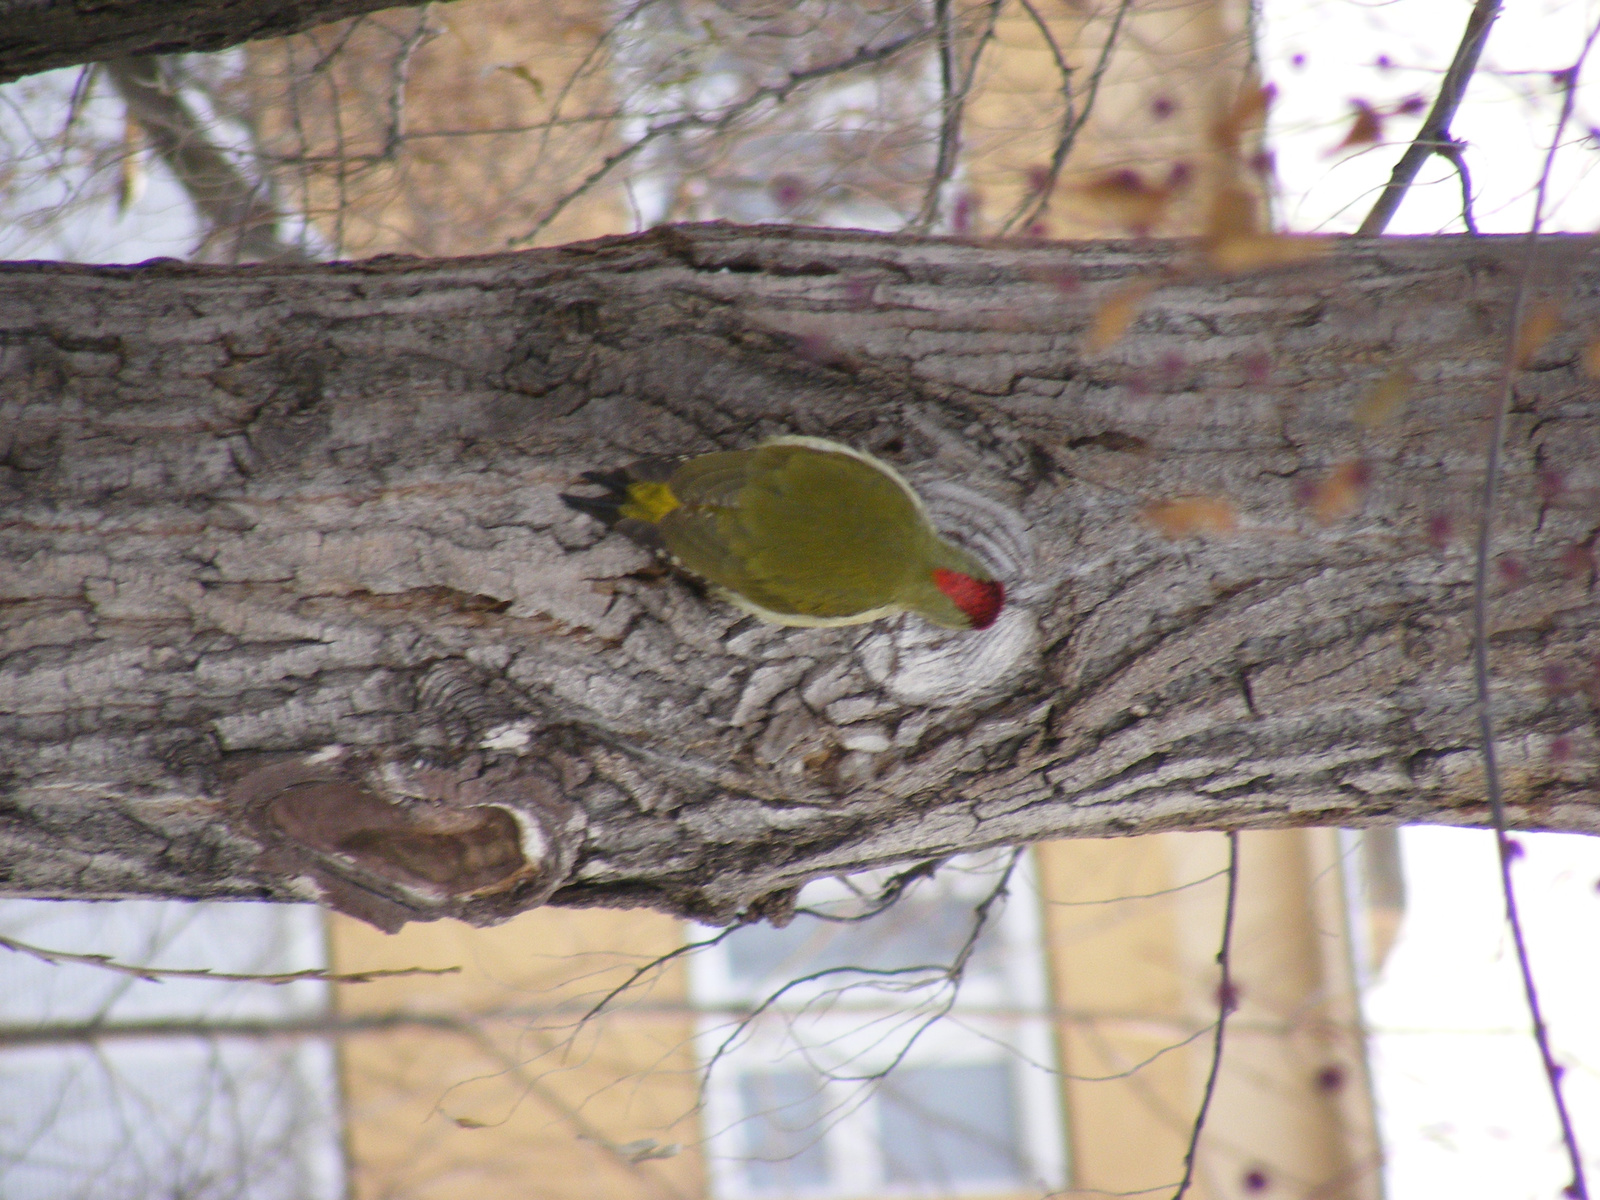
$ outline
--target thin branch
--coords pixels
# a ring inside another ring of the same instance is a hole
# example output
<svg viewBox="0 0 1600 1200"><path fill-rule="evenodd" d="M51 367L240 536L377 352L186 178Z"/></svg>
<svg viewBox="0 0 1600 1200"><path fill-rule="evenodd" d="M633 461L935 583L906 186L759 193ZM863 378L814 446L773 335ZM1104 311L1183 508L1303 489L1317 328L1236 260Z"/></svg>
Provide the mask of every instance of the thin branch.
<svg viewBox="0 0 1600 1200"><path fill-rule="evenodd" d="M1477 0L1453 59L1444 76L1433 106L1414 139L1393 169L1390 180L1354 236L1369 237L1381 235L1397 210L1425 160L1430 156L1457 144L1448 130L1463 98L1493 24L1501 9L1501 0Z"/></svg>
<svg viewBox="0 0 1600 1200"><path fill-rule="evenodd" d="M366 21L369 14L361 14L340 30L333 45L314 62L306 74L308 78L324 73L343 52L346 46ZM310 39L315 46L316 38L314 33Z"/></svg>
<svg viewBox="0 0 1600 1200"><path fill-rule="evenodd" d="M332 126L336 156L335 165L336 206L333 215L332 252L335 258L344 258L347 216L349 212L349 176L352 168L348 158L344 125L344 110L337 72L327 68L360 21L360 17L345 33L338 46L328 52L311 74L312 78L322 75L329 93L328 111Z"/></svg>
<svg viewBox="0 0 1600 1200"><path fill-rule="evenodd" d="M922 879L932 877L949 859L945 857L926 860L896 874L886 882L863 912L845 915L833 914L803 906L797 906L794 911L795 916L807 916L832 923L857 923L872 918L893 906L913 883Z"/></svg>
<svg viewBox="0 0 1600 1200"><path fill-rule="evenodd" d="M211 231L210 236L226 232L234 237L237 257L267 261L303 261L306 257L298 248L281 242L278 232L279 215L267 199L262 186L249 180L222 151L207 138L199 119L178 90L163 78L158 57L109 59L102 66L133 117Z"/></svg>
<svg viewBox="0 0 1600 1200"><path fill-rule="evenodd" d="M653 959L638 968L625 980L614 987L588 1009L575 1025L580 1028L607 1008L613 1000L631 988L644 976L663 967L672 961L700 949L716 946L740 926L730 925L720 931L713 937L696 942L686 943Z"/></svg>
<svg viewBox="0 0 1600 1200"><path fill-rule="evenodd" d="M405 97L413 57L419 46L437 34L428 21L430 5L424 4L417 10L417 22L415 28L403 41L391 67L391 85L388 100L388 113L389 117L382 158L393 159L404 137Z"/></svg>
<svg viewBox="0 0 1600 1200"><path fill-rule="evenodd" d="M925 41L931 34L925 28L876 48L862 47L849 57L802 71L791 72L783 82L758 88L714 118L692 113L651 128L630 144L612 153L575 187L560 196L528 232L507 242L510 248L525 245L534 239L572 203L590 191L617 167L633 158L661 138L693 129L714 133L722 131L752 110L767 102L783 103L794 90L829 77L887 61L909 47Z"/></svg>
<svg viewBox="0 0 1600 1200"><path fill-rule="evenodd" d="M252 982L278 986L304 981L343 983L362 983L377 979L412 976L432 976L460 973L461 967L384 969L350 973L335 973L320 968L281 973L232 973L201 969L156 968L118 962L108 955L76 953L47 949L0 935L0 947L55 965L79 965L93 967L148 982L159 982L169 979L200 979L221 982Z"/></svg>
<svg viewBox="0 0 1600 1200"><path fill-rule="evenodd" d="M937 31L939 59L941 98L940 102L941 124L936 165L926 189L922 209L910 224L908 228L926 233L937 215L941 191L953 172L958 146L960 124L956 94L956 47L951 15L952 0L934 0L934 24Z"/></svg>
<svg viewBox="0 0 1600 1200"><path fill-rule="evenodd" d="M650 6L656 0L640 0L601 33L563 82L552 101L543 134L533 158L534 162L543 162L549 145L551 130L555 128L565 102L580 78L591 66L602 51L617 35L618 31L634 21L644 9Z"/></svg>
<svg viewBox="0 0 1600 1200"><path fill-rule="evenodd" d="M935 0L935 25L938 32L941 74L941 128L935 169L926 186L922 208L907 228L919 232L927 232L937 219L943 192L955 172L960 150L961 133L966 103L970 95L983 53L993 37L1004 0L991 0L984 28L978 37L965 70L957 80L958 48L951 22L951 0Z"/></svg>
<svg viewBox="0 0 1600 1200"><path fill-rule="evenodd" d="M791 980L770 994L741 1019L705 1062L702 1071L702 1089L708 1086L713 1069L730 1051L757 1018L775 1007L786 993L803 985L836 975L843 975L884 979L913 977L910 989L922 988L936 982L949 985L942 1001L921 1019L917 1028L907 1036L890 1062L882 1068L861 1076L842 1076L830 1072L831 1078L848 1082L865 1082L883 1079L896 1069L926 1031L949 1014L956 1002L962 978L995 906L1008 895L1010 881L1025 851L1023 846L1013 851L1004 869L987 895L973 908L973 921L966 938L949 964L928 964L886 969L872 969L855 966L825 968Z"/></svg>
<svg viewBox="0 0 1600 1200"><path fill-rule="evenodd" d="M1473 641L1472 657L1477 713L1485 771L1485 783L1499 855L1499 870L1506 911L1531 1022L1573 1177L1566 1194L1574 1200L1589 1200L1581 1153L1561 1087L1561 1070L1554 1059L1524 937L1511 874L1512 848L1506 829L1504 800L1495 741L1495 726L1489 686L1488 641L1488 589L1489 561L1506 422L1514 398L1515 376L1519 370L1523 320L1553 162L1574 107L1579 75L1599 31L1599 24L1589 34L1574 65L1557 76L1563 89L1562 108L1538 182L1533 218L1525 238L1525 252L1507 327L1502 383L1493 418L1486 464L1477 541L1472 600Z"/></svg>
<svg viewBox="0 0 1600 1200"><path fill-rule="evenodd" d="M1464 155L1464 142L1453 141L1446 145L1436 148L1436 152L1455 167L1460 183L1462 195L1462 221L1469 235L1475 237L1480 236L1473 212L1473 194L1470 174Z"/></svg>
<svg viewBox="0 0 1600 1200"><path fill-rule="evenodd" d="M289 38L282 43L287 62L287 77L294 82L287 88L286 97L291 127L299 149L299 156L302 160L310 154L310 143L306 129L302 104L302 89L298 82L301 76L296 64L298 39ZM299 244L304 253L312 214L311 191L312 172L303 169L295 172L299 195L299 211L302 216Z"/></svg>
<svg viewBox="0 0 1600 1200"><path fill-rule="evenodd" d="M58 166L64 163L64 157L71 145L71 136L89 98L98 69L98 64L92 63L83 66L76 77L69 99L67 114L56 140L59 144L62 158L58 160Z"/></svg>
<svg viewBox="0 0 1600 1200"><path fill-rule="evenodd" d="M509 1053L482 1029L469 1023L451 1030L473 1043L483 1055L496 1061L506 1075L513 1079L566 1122L580 1140L589 1142L652 1190L672 1200L685 1200L684 1194L667 1180L643 1169L643 1164L653 1158L672 1157L680 1148L676 1146L661 1146L652 1139L625 1145L616 1143L578 1108L570 1104L541 1076L532 1072L524 1061ZM457 1125L470 1128L484 1127L478 1123L452 1118ZM537 1036L530 1029L523 1036Z"/></svg>
<svg viewBox="0 0 1600 1200"><path fill-rule="evenodd" d="M1122 1070L1100 1075L1086 1075L1057 1070L1052 1072L1063 1079L1078 1082L1107 1082L1131 1079L1144 1069L1166 1055L1191 1044L1212 1030L1214 1026L1207 1025L1180 1040L1163 1046Z"/></svg>
<svg viewBox="0 0 1600 1200"><path fill-rule="evenodd" d="M1058 182L1060 174L1079 134L1093 112L1099 88L1125 21L1133 6L1133 0L1120 0L1096 62L1083 93L1083 108L1075 114L1069 86L1064 83L1063 91L1066 97L1061 130L1045 180L1035 193L1024 198L1002 224L1001 232L1009 232L1021 221L1025 227L1039 218Z"/></svg>
<svg viewBox="0 0 1600 1200"><path fill-rule="evenodd" d="M1080 907L1101 906L1134 900L1158 898L1178 893L1204 884L1228 874L1225 868L1191 881L1151 892L1127 894L1092 900L1064 901L1045 899L1044 903L1050 907Z"/></svg>
<svg viewBox="0 0 1600 1200"><path fill-rule="evenodd" d="M1074 70L1066 61L1064 53L1049 24L1031 0L1018 0L1036 27L1050 52L1057 70L1062 80L1062 88L1064 99L1070 113L1072 104L1071 81Z"/></svg>
<svg viewBox="0 0 1600 1200"><path fill-rule="evenodd" d="M266 1040L313 1037L321 1038L421 1030L458 1036L468 1041L570 1125L580 1139L591 1143L666 1197L681 1200L682 1193L665 1180L639 1170L644 1161L666 1156L673 1148L618 1143L561 1097L542 1077L529 1071L526 1063L508 1052L474 1020L454 1014L409 1011L371 1014L329 1014L287 1019L158 1020L122 1023L90 1022L75 1026L0 1031L0 1047L58 1046L64 1044L98 1045L116 1039L185 1038ZM536 1031L523 1029L518 1036L536 1036ZM458 1118L457 1125L476 1125Z"/></svg>
<svg viewBox="0 0 1600 1200"><path fill-rule="evenodd" d="M1193 1182L1198 1147L1206 1122L1220 1072L1227 1019L1236 1005L1231 975L1231 946L1236 906L1238 879L1239 834L1235 829L1227 833L1229 846L1228 882L1221 944L1217 957L1220 968L1219 1009L1210 1068L1184 1160L1184 1174L1171 1200L1182 1200Z"/></svg>
<svg viewBox="0 0 1600 1200"><path fill-rule="evenodd" d="M570 1018L587 1010L576 1002L564 1001L549 1005L525 1004L492 1005L458 1012L428 1012L411 1009L352 1014L325 1013L307 1017L261 1019L203 1018L66 1022L59 1023L0 1025L0 1050L27 1046L88 1044L119 1040L211 1038L259 1040L341 1036L406 1029L455 1031L467 1025L512 1022L525 1029L531 1022ZM1088 1030L1109 1024L1128 1023L1144 1029L1178 1023L1166 1014L1089 1012L1031 1005L968 1005L961 1010L964 1017L1014 1020L1037 1018ZM647 999L627 1009L629 1018L657 1017L677 1021L687 1018L747 1019L753 1011L747 1004L710 1005L682 1000ZM1188 1045L1214 1029L1209 1023L1182 1035L1125 1068L1105 1075L1082 1075L1044 1067L1061 1078L1087 1082L1103 1082L1129 1078L1168 1053ZM1234 1027L1281 1037L1293 1031L1293 1022L1234 1022ZM904 1007L886 1003L880 1008L852 1005L851 1014L878 1019L904 1014Z"/></svg>

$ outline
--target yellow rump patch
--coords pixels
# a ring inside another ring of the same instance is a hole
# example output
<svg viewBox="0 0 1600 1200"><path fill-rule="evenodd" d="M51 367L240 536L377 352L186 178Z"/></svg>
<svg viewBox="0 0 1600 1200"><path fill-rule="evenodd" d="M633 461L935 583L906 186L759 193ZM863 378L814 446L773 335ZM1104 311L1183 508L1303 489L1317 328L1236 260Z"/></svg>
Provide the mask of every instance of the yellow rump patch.
<svg viewBox="0 0 1600 1200"><path fill-rule="evenodd" d="M667 483L661 482L633 482L627 486L627 499L619 510L621 516L645 521L653 524L658 522L669 513L682 505Z"/></svg>

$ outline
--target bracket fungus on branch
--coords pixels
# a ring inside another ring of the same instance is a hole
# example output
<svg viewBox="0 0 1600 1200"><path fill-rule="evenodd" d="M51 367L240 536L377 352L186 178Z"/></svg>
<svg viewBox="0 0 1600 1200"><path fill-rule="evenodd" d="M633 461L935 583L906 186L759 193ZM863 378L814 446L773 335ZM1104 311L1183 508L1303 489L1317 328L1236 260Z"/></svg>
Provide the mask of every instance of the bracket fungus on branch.
<svg viewBox="0 0 1600 1200"><path fill-rule="evenodd" d="M481 924L497 921L544 902L570 873L581 840L584 812L563 795L559 781L515 758L492 765L476 754L452 766L383 762L336 745L310 755L254 767L227 788L227 803L262 845L257 867L263 874L300 880L308 897L392 932L410 920L449 916Z"/></svg>

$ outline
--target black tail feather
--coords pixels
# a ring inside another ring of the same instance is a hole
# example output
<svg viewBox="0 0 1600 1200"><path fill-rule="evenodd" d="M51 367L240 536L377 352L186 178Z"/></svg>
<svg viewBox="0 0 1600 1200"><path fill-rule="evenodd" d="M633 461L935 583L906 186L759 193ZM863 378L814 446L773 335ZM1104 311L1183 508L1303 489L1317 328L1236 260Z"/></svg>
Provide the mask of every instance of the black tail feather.
<svg viewBox="0 0 1600 1200"><path fill-rule="evenodd" d="M605 489L606 495L591 498L561 492L560 497L567 506L603 522L609 527L615 527L621 519L620 509L627 502L629 485L636 482L666 482L682 461L683 457L665 458L640 459L624 468L583 471L579 477L584 481ZM639 536L639 531L625 528L621 531L642 541L655 542L659 539ZM649 529L646 522L628 522L644 529Z"/></svg>
<svg viewBox="0 0 1600 1200"><path fill-rule="evenodd" d="M635 479L625 467L607 471L593 470L583 472L580 477L587 482L593 483L619 495L626 492L627 486Z"/></svg>
<svg viewBox="0 0 1600 1200"><path fill-rule="evenodd" d="M602 522L609 527L615 526L620 518L620 509L625 500L625 495L611 495L599 497L587 497L561 493L560 498L568 507Z"/></svg>
<svg viewBox="0 0 1600 1200"><path fill-rule="evenodd" d="M562 501L569 507L602 522L609 528L615 526L620 518L620 509L627 499L627 491L631 478L627 469L615 469L606 471L594 470L581 472L580 479L605 489L606 494L599 496L583 496L565 493L559 494Z"/></svg>

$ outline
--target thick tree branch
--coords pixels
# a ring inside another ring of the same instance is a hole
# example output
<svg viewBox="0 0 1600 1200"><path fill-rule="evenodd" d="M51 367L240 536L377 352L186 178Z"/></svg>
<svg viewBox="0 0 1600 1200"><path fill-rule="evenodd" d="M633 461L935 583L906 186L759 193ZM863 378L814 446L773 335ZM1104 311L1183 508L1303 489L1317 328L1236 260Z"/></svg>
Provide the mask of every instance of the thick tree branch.
<svg viewBox="0 0 1600 1200"><path fill-rule="evenodd" d="M367 12L396 7L390 0L187 0L139 0L135 3L90 3L85 0L0 0L0 83L45 70L122 56L212 51L260 38L278 37Z"/></svg>
<svg viewBox="0 0 1600 1200"><path fill-rule="evenodd" d="M534 904L645 904L718 922L784 914L809 877L1045 837L1306 823L1487 822L1470 665L1471 552L1465 535L1488 435L1517 243L1493 238L1356 243L1293 272L1156 289L1129 335L1098 355L1082 348L1100 307L1134 278L1160 278L1184 250L1168 243L978 246L835 231L697 226L503 257L312 266L93 268L23 263L0 270L0 879L9 895L316 898L385 925L446 914L492 922ZM835 437L892 458L926 494L938 523L1000 571L1015 601L989 633L947 635L910 619L842 629L784 630L746 619L559 502L581 472L647 456L743 446L780 431ZM1518 379L1504 453L1489 632L1509 824L1600 831L1594 717L1600 612L1591 592L1600 425L1578 366L1585 331L1600 323L1600 255L1570 237L1539 248L1567 322ZM1416 382L1385 425L1368 399L1400 362Z"/></svg>

